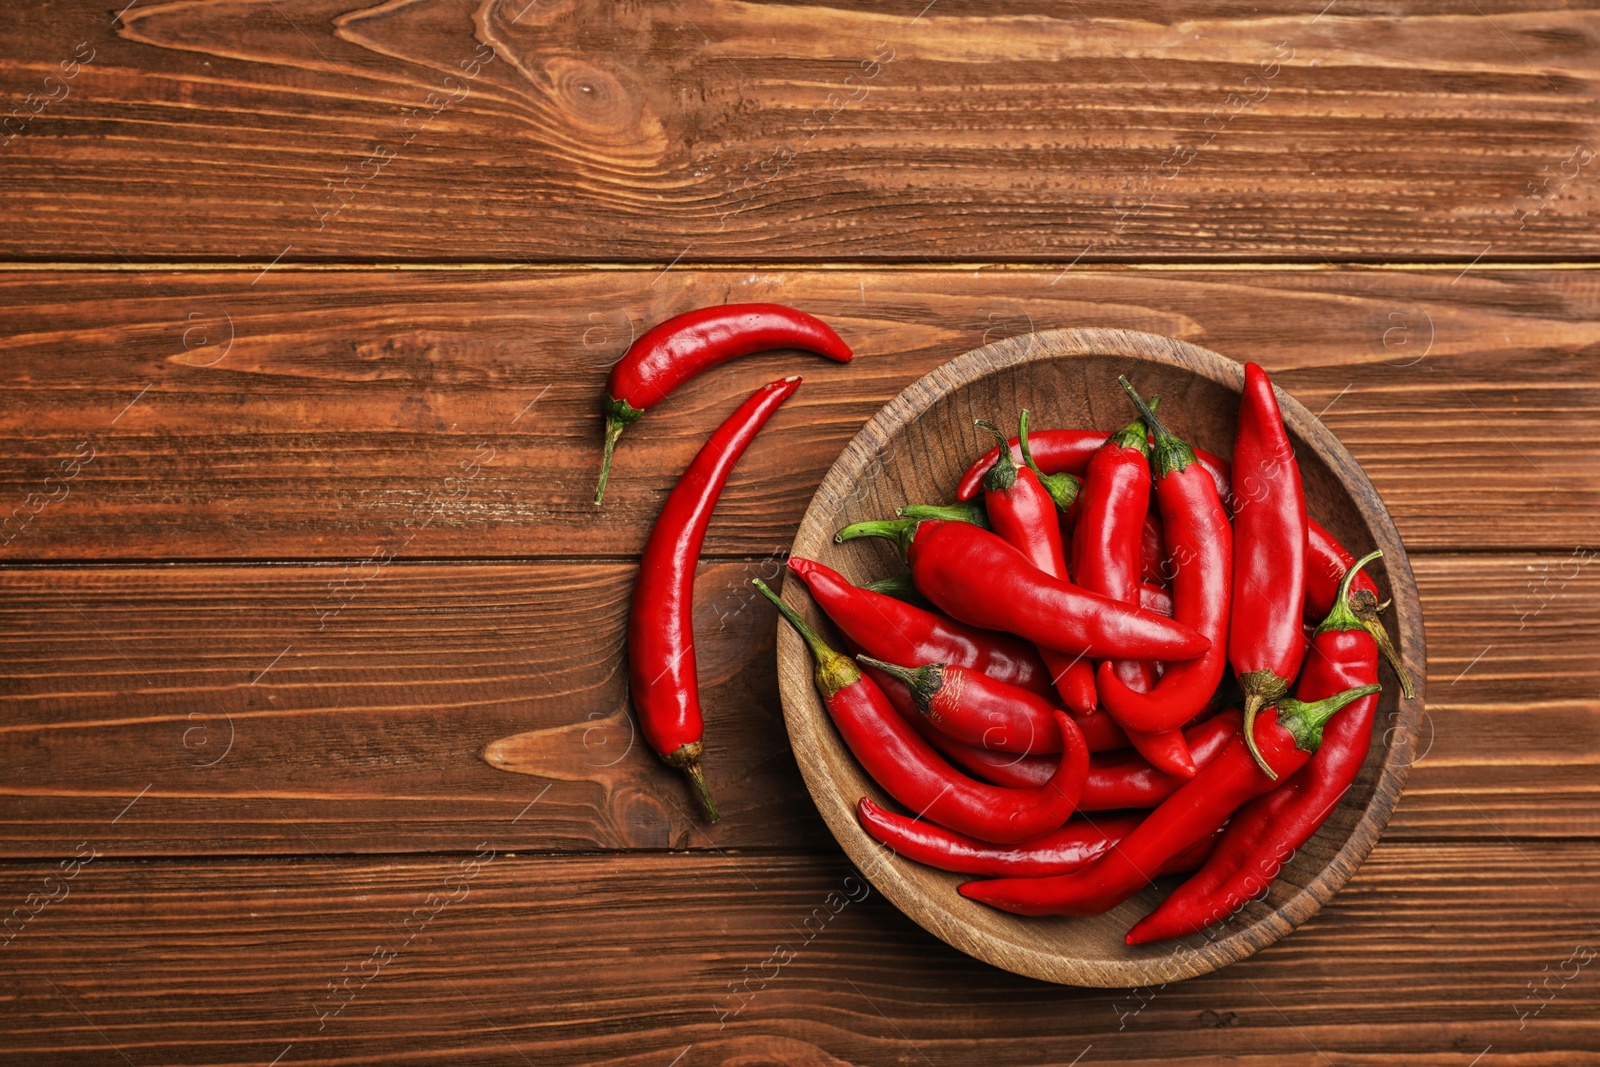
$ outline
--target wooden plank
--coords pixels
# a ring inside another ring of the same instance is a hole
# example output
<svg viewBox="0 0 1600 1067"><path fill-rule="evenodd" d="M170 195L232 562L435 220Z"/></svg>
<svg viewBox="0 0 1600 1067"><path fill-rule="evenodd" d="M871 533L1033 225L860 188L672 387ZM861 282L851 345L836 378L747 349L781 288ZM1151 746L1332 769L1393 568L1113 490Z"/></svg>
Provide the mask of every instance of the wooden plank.
<svg viewBox="0 0 1600 1067"><path fill-rule="evenodd" d="M725 815L715 828L698 824L683 784L637 742L627 708L622 653L631 564L391 565L366 582L319 631L339 568L214 566L31 568L0 570L0 856L44 857L91 835L115 855L382 853L453 849L539 800L500 840L518 850L833 848L798 775L776 698L773 611L747 588L751 576L777 577L775 559L704 565L697 583L697 653L708 723L707 774ZM1600 655L1590 637L1600 625L1595 569L1559 556L1421 556L1416 562L1431 656L1428 718L1408 787L1387 836L1403 839L1600 836ZM539 774L506 773L479 758L485 745L516 735L500 757ZM128 817L110 821L137 796Z"/></svg>
<svg viewBox="0 0 1600 1067"><path fill-rule="evenodd" d="M29 893L59 895L9 941L0 983L7 1019L7 1062L81 1064L226 1063L473 1062L628 1065L774 1062L819 1065L886 1062L956 1064L1125 1063L1367 1064L1389 1055L1419 1064L1566 1065L1600 1061L1600 986L1593 973L1595 931L1582 902L1600 871L1590 844L1381 845L1343 894L1287 940L1225 971L1158 989L1080 991L1015 977L970 960L915 927L832 857L733 856L516 857L500 847L501 826L484 828L482 854L404 862L352 859L126 865L98 857L67 882L43 880L57 865L0 869L0 899L24 901ZM1527 988L1546 981L1543 1010Z"/></svg>
<svg viewBox="0 0 1600 1067"><path fill-rule="evenodd" d="M1600 473L1589 414L1600 402L1600 274L1584 271L1087 271L519 272L360 270L184 273L8 272L0 274L0 551L4 559L406 558L627 556L638 552L665 492L716 423L761 382L799 370L808 381L743 458L718 509L706 551L745 558L785 547L816 484L858 426L909 382L965 350L1006 335L1070 325L1114 326L1175 335L1262 364L1339 435L1370 474L1411 549L1549 549L1595 543ZM642 328L693 306L750 299L784 299L833 321L860 354L846 367L792 354L756 357L703 376L652 412L625 435L604 509L590 503L600 447L597 406L607 368ZM1103 423L1114 428L1127 413L1109 397Z"/></svg>
<svg viewBox="0 0 1600 1067"><path fill-rule="evenodd" d="M764 5L688 0L670 8L506 0L355 4L313 0L142 3L120 15L96 0L30 1L0 10L0 87L11 111L0 171L11 209L0 258L513 261L832 259L855 257L991 259L1292 258L1312 261L1594 256L1600 196L1589 113L1598 73L1586 46L1600 29L1594 10L1552 4L1459 0L1403 13L1313 1L1136 10L1109 0L1008 6L1003 16L976 0L913 1L865 10L815 3Z"/></svg>

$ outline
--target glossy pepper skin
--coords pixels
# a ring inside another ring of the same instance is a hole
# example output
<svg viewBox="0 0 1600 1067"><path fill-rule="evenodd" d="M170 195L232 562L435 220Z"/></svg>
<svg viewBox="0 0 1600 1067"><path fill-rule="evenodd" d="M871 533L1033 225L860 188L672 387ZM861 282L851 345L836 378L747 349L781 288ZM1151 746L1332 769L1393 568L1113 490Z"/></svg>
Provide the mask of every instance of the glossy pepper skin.
<svg viewBox="0 0 1600 1067"><path fill-rule="evenodd" d="M1177 661L1198 656L1210 643L1190 627L1040 573L1024 556L995 534L964 522L902 520L858 523L839 532L836 542L867 536L889 536L903 547L916 587L942 611L970 625L1013 633L1037 645L1076 655Z"/></svg>
<svg viewBox="0 0 1600 1067"><path fill-rule="evenodd" d="M1272 788L1275 781L1261 770L1244 738L1236 736L1221 753L1161 804L1133 832L1093 865L1074 874L1034 879L1006 879L965 883L959 888L962 895L1010 912L1027 915L1095 915L1111 909L1140 890L1169 859L1216 832L1237 808ZM1257 717L1255 745L1279 776L1288 776L1303 766L1320 742L1323 723L1345 704L1378 691L1377 685L1348 690L1325 701L1307 705L1284 697L1269 715Z"/></svg>
<svg viewBox="0 0 1600 1067"><path fill-rule="evenodd" d="M1130 752L1121 754L1113 753L1092 758L1079 803L1079 811L1108 811L1122 809L1150 809L1156 807L1185 783L1192 775L1181 776L1168 773L1154 766L1139 753ZM1187 748L1197 769L1205 766L1224 750L1236 735L1243 719L1238 710L1230 709L1181 732Z"/></svg>
<svg viewBox="0 0 1600 1067"><path fill-rule="evenodd" d="M1104 753L1092 756L1078 806L1080 812L1109 811L1124 809L1152 809L1178 789L1188 778L1161 771L1136 751L1104 751L1090 745L1091 752ZM995 784L1016 787L1034 787L1048 780L1055 770L1056 760L1050 756L1016 755L1002 753L954 741L930 726L924 734L948 759L972 773ZM1198 768L1209 762L1234 738L1242 719L1236 708L1182 731L1186 746ZM894 692L887 689L898 709L900 704ZM901 708L903 714L914 709Z"/></svg>
<svg viewBox="0 0 1600 1067"><path fill-rule="evenodd" d="M997 463L985 474L983 499L990 529L1025 556L1039 571L1066 581L1068 574L1057 504L1030 466L1017 467L1007 451L996 448ZM1072 713L1091 714L1097 707L1092 664L1081 655L1070 655L1041 646L1040 653L1059 696ZM978 422L999 441L1005 441L1001 432L990 423ZM1023 411L1019 437L1025 441L1027 412Z"/></svg>
<svg viewBox="0 0 1600 1067"><path fill-rule="evenodd" d="M1044 785L1055 772L1059 760L1052 755L1030 756L999 752L956 740L936 727L917 707L906 685L865 662L860 662L863 672L879 686L895 709L937 751L954 765L992 784L1015 787L1032 788ZM1074 718L1085 738L1086 746L1091 753L1111 752L1127 746L1126 736L1111 723L1109 732L1099 732L1097 720L1089 720L1087 725Z"/></svg>
<svg viewBox="0 0 1600 1067"><path fill-rule="evenodd" d="M1306 577L1306 617L1314 620L1322 619L1332 610L1343 577L1353 564L1353 556L1319 524L1308 518L1308 551ZM1360 570L1343 600L1376 643L1381 656L1388 662L1399 681L1406 700L1416 697L1412 681L1379 616L1377 587L1369 575Z"/></svg>
<svg viewBox="0 0 1600 1067"><path fill-rule="evenodd" d="M1057 429L1036 431L1029 436L1036 467L1041 473L1083 476L1090 461L1106 440L1105 432L1092 430ZM995 447L968 467L958 486L957 499L966 500L978 495L984 474L991 468L998 457L999 449ZM1196 449L1198 461L1214 476L1219 493L1226 502L1232 464L1204 450ZM1010 441L1013 462L1023 462L1019 441L1014 439Z"/></svg>
<svg viewBox="0 0 1600 1067"><path fill-rule="evenodd" d="M1123 602L1139 602L1144 558L1149 555L1147 532L1155 521L1149 510L1151 479L1148 458L1147 426L1138 420L1106 439L1089 462L1072 537L1072 576L1085 588ZM1105 710L1127 730L1130 741L1151 763L1171 774L1186 778L1195 772L1195 761L1177 730L1149 730L1121 721L1108 706ZM1126 686L1142 692L1155 684L1151 664L1133 659L1105 660L1100 670L1116 674ZM1102 682L1096 681L1097 700Z"/></svg>
<svg viewBox="0 0 1600 1067"><path fill-rule="evenodd" d="M1010 635L971 627L883 594L853 586L839 574L819 562L792 556L787 565L807 586L813 598L851 644L870 655L895 662L944 662L975 670L996 681L1041 694L1051 691L1049 675L1035 648Z"/></svg>
<svg viewBox="0 0 1600 1067"><path fill-rule="evenodd" d="M630 692L645 738L662 760L687 774L708 821L715 822L719 815L705 782L700 763L703 753L703 718L699 700L692 617L694 575L708 523L730 471L766 421L798 387L801 379L793 377L759 388L710 437L670 493L652 529L642 555L630 609L628 637Z"/></svg>
<svg viewBox="0 0 1600 1067"><path fill-rule="evenodd" d="M950 664L926 664L913 668L863 655L857 657L860 663L883 673L906 687L918 712L939 731L964 744L1004 753L1041 755L1059 753L1063 740L1056 723L1058 710L1046 698L999 683L978 672Z"/></svg>
<svg viewBox="0 0 1600 1067"><path fill-rule="evenodd" d="M1198 713L1215 693L1227 663L1233 548L1230 524L1210 476L1196 462L1188 445L1167 431L1157 415L1144 404L1125 377L1120 379L1154 435L1155 487L1173 567L1174 617L1206 636L1212 644L1204 655L1169 667L1157 685L1145 693L1127 685L1108 662L1101 665L1097 681L1105 709L1127 729L1151 732L1174 728Z"/></svg>
<svg viewBox="0 0 1600 1067"><path fill-rule="evenodd" d="M832 329L815 317L778 304L750 303L726 305L687 312L666 320L636 339L609 373L604 408L606 423L603 461L594 503L600 505L608 481L614 447L624 429L689 379L728 360L772 349L800 349L840 362L849 362L853 353Z"/></svg>
<svg viewBox="0 0 1600 1067"><path fill-rule="evenodd" d="M945 871L995 877L1038 877L1067 873L1091 863L1137 826L1139 816L1125 816L1091 820L1072 820L1060 829L1035 840L1008 846L996 846L954 833L925 820L915 820L890 812L864 797L858 802L857 815L863 829L898 855ZM1192 870L1204 860L1214 842L1210 838L1177 857L1159 874Z"/></svg>
<svg viewBox="0 0 1600 1067"><path fill-rule="evenodd" d="M1125 940L1131 945L1184 936L1228 917L1267 887L1287 860L1325 821L1358 775L1369 748L1378 697L1370 696L1355 701L1326 724L1321 745L1303 768L1278 787L1246 804L1234 815L1207 863L1128 933ZM1296 698L1310 702L1378 681L1379 654L1374 640L1346 604L1350 585L1361 567L1382 554L1375 551L1353 565L1346 575L1335 605L1316 631L1296 688Z"/></svg>
<svg viewBox="0 0 1600 1067"><path fill-rule="evenodd" d="M1252 362L1246 364L1233 457L1234 531L1234 573L1228 656L1245 694L1245 737L1253 742L1250 726L1261 708L1284 694L1298 673L1306 645L1300 622L1303 616L1308 527L1300 473L1272 385L1264 371ZM1258 753L1261 768L1270 772L1268 761Z"/></svg>
<svg viewBox="0 0 1600 1067"><path fill-rule="evenodd" d="M1086 746L1065 712L1058 712L1058 727L1067 741L1055 777L1039 789L1008 789L973 780L950 765L896 712L880 688L849 659L827 646L793 609L756 578L752 583L769 599L806 642L815 661L815 681L835 727L863 769L897 802L959 833L1000 845L1031 839L1060 828L1073 813L1089 760Z"/></svg>

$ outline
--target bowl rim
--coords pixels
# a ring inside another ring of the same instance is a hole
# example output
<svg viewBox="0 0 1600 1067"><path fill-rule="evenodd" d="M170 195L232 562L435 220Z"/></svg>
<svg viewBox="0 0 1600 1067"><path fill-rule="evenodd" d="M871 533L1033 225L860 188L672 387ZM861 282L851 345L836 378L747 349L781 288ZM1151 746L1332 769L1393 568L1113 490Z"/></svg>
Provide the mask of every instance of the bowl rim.
<svg viewBox="0 0 1600 1067"><path fill-rule="evenodd" d="M1288 431L1316 452L1349 494L1383 555L1393 606L1391 618L1402 659L1415 682L1416 698L1399 700L1372 795L1349 834L1325 866L1281 906L1219 939L1201 933L1176 942L1168 953L1113 961L1073 958L976 929L904 876L894 855L859 828L853 799L848 799L822 754L829 742L847 754L813 686L807 652L792 628L778 625L777 650L780 697L789 738L808 791L836 840L857 869L907 917L960 951L1005 970L1054 983L1103 988L1129 987L1196 977L1248 957L1292 932L1345 885L1375 846L1394 809L1411 766L1425 702L1426 648L1415 578L1397 529L1366 474L1330 429L1281 388L1276 392ZM1186 370L1234 392L1243 390L1244 365L1208 349L1174 338L1131 330L1071 328L1016 335L970 350L914 381L863 425L821 481L799 525L789 554L816 558L832 537L827 514L848 498L857 475L882 456L896 430L911 423L952 392L1034 361L1104 356L1155 361ZM785 575L782 598L814 623L822 619L801 582Z"/></svg>

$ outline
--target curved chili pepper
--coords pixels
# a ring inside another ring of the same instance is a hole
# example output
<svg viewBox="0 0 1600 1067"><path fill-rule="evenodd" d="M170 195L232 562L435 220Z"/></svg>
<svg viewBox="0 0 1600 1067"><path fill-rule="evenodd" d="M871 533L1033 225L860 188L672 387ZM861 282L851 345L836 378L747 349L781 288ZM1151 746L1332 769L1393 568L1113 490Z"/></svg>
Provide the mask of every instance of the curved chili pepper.
<svg viewBox="0 0 1600 1067"><path fill-rule="evenodd" d="M1254 362L1246 364L1233 459L1234 521L1234 573L1228 656L1244 692L1245 739L1254 746L1255 737L1251 727L1259 710L1285 693L1298 672L1306 644L1302 631L1308 528L1301 477L1272 386L1265 372ZM1268 775L1274 774L1260 753L1254 754Z"/></svg>
<svg viewBox="0 0 1600 1067"><path fill-rule="evenodd" d="M1174 618L1195 628L1212 642L1204 655L1169 667L1159 683L1147 692L1138 691L1126 684L1110 662L1101 664L1097 680L1105 709L1127 729L1151 732L1174 728L1204 708L1216 690L1226 666L1233 549L1231 529L1211 478L1194 460L1190 447L1170 433L1124 377L1118 379L1139 410L1154 437L1155 489L1164 520L1165 533L1175 568L1173 579Z"/></svg>
<svg viewBox="0 0 1600 1067"><path fill-rule="evenodd" d="M1106 435L1102 431L1058 429L1034 431L1031 438L1037 473L1083 475L1094 455L1106 441ZM968 467L958 485L956 497L960 500L969 500L979 492L984 475L997 459L999 449L990 450ZM1232 468L1230 462L1203 450L1196 449L1197 460L1214 476L1221 499L1227 500ZM1012 460L1016 462L1024 462L1018 439L1010 440Z"/></svg>
<svg viewBox="0 0 1600 1067"><path fill-rule="evenodd" d="M839 574L819 562L792 556L787 566L804 581L814 599L850 643L876 657L907 662L947 662L975 670L1004 683L1041 694L1051 692L1050 678L1035 648L1012 636L965 625L888 596L853 586Z"/></svg>
<svg viewBox="0 0 1600 1067"><path fill-rule="evenodd" d="M917 711L943 733L966 744L1015 754L1053 754L1059 752L1063 740L1055 725L1056 708L1043 697L991 680L984 675L953 664L935 663L911 668L860 654L857 661L878 670L908 687Z"/></svg>
<svg viewBox="0 0 1600 1067"><path fill-rule="evenodd" d="M892 537L905 553L916 585L932 603L951 616L970 625L1013 633L1037 645L1073 654L1155 660L1182 660L1204 653L1210 642L1187 626L1038 572L1026 557L995 534L967 523L908 520L860 522L842 530L834 538L840 542L867 536Z"/></svg>
<svg viewBox="0 0 1600 1067"><path fill-rule="evenodd" d="M1334 606L1337 591L1356 560L1330 533L1313 519L1308 518L1308 548L1306 564L1304 617L1314 624L1320 622ZM1372 578L1363 571L1358 573L1351 591L1364 590L1376 596L1377 588Z"/></svg>
<svg viewBox="0 0 1600 1067"><path fill-rule="evenodd" d="M1313 620L1324 618L1334 606L1334 598L1344 576L1354 563L1354 557L1318 523L1308 518L1308 551L1306 569L1305 615ZM1397 677L1406 700L1416 697L1412 681L1378 614L1378 593L1376 585L1369 575L1361 571L1345 597L1353 613L1377 644L1378 649Z"/></svg>
<svg viewBox="0 0 1600 1067"><path fill-rule="evenodd" d="M1059 502L1029 466L1017 467L1006 451L996 448L997 461L984 478L984 505L993 531L1028 558L1037 570L1064 581L1068 576L1058 512ZM1057 692L1070 711L1079 714L1091 714L1097 706L1092 663L1081 655L1069 655L1042 646L1039 650ZM981 420L977 422L1002 443L1006 440L997 427ZM1027 411L1022 412L1019 436L1025 444Z"/></svg>
<svg viewBox="0 0 1600 1067"><path fill-rule="evenodd" d="M852 359L852 351L832 329L815 317L782 305L754 303L726 305L687 312L666 320L636 339L609 373L604 408L606 423L603 459L594 504L600 505L608 481L614 447L624 429L689 379L728 360L772 349L799 349L843 363Z"/></svg>
<svg viewBox="0 0 1600 1067"><path fill-rule="evenodd" d="M862 663L863 672L878 685L894 708L937 751L954 765L996 785L1032 788L1044 785L1055 772L1059 760L1054 756L1030 756L998 752L959 741L940 730L919 710L907 686L867 663ZM1084 720L1068 714L1083 734L1089 753L1109 752L1127 747L1127 738L1105 714Z"/></svg>
<svg viewBox="0 0 1600 1067"><path fill-rule="evenodd" d="M1144 887L1169 859L1214 833L1241 805L1273 788L1274 780L1262 772L1245 740L1236 734L1222 752L1168 798L1129 835L1092 866L1073 874L1037 879L1007 879L964 883L959 890L962 895L1010 912L1027 915L1097 915L1116 906ZM1256 719L1255 749L1262 752L1277 775L1286 776L1301 768L1320 744L1324 723L1342 707L1381 688L1375 684L1354 688L1319 702L1304 703L1285 697L1278 702L1273 715Z"/></svg>
<svg viewBox="0 0 1600 1067"><path fill-rule="evenodd" d="M1139 602L1143 556L1149 556L1147 532L1156 521L1149 508L1150 476L1146 425L1137 420L1106 439L1089 462L1072 537L1072 576L1084 588L1127 603ZM1128 731L1129 741L1152 763L1177 776L1188 777L1195 773L1195 764L1179 731L1137 731ZM1155 684L1151 664L1127 659L1106 662L1101 669L1115 672L1127 685L1141 691ZM1155 553L1159 559L1160 544L1158 531Z"/></svg>
<svg viewBox="0 0 1600 1067"><path fill-rule="evenodd" d="M1079 811L1103 811L1130 808L1154 808L1189 780L1193 775L1176 775L1163 771L1135 751L1092 758L1079 804ZM1181 731L1181 735L1198 771L1220 754L1238 732L1243 717L1235 710L1231 709Z"/></svg>
<svg viewBox="0 0 1600 1067"><path fill-rule="evenodd" d="M1188 777L1166 773L1137 752L1107 752L1090 741L1090 752L1107 754L1092 757L1079 804L1079 811L1102 811L1129 808L1153 808L1183 784ZM944 734L917 713L903 685L884 686L898 710L923 725L922 734L953 763L997 785L1032 788L1043 784L1054 773L1057 760L1050 756L1008 754L961 742ZM1234 709L1187 728L1181 735L1194 763L1201 767L1214 758L1236 733L1242 718Z"/></svg>
<svg viewBox="0 0 1600 1067"><path fill-rule="evenodd" d="M945 871L993 877L1037 877L1070 872L1096 860L1136 827L1141 817L1136 814L1091 821L1073 819L1061 828L1034 840L1010 846L996 846L950 831L927 820L913 819L888 811L864 796L857 804L858 820L865 831L898 855Z"/></svg>
<svg viewBox="0 0 1600 1067"><path fill-rule="evenodd" d="M915 820L890 812L864 797L858 802L857 815L863 829L899 856L955 873L989 876L1039 877L1072 872L1094 861L1135 828L1141 817L1134 815L1094 820L1072 820L1060 829L1035 840L1011 846L995 846L952 832L925 820ZM1199 867L1213 847L1214 839L1206 839L1172 860L1159 874L1176 873Z"/></svg>
<svg viewBox="0 0 1600 1067"><path fill-rule="evenodd" d="M800 377L790 377L758 389L712 434L671 491L651 531L641 559L629 614L628 651L631 696L644 734L651 747L669 765L685 772L708 821L717 822L718 812L705 781L700 763L703 753L703 718L699 701L693 630L693 585L696 566L708 523L730 471L769 417L800 386Z"/></svg>
<svg viewBox="0 0 1600 1067"><path fill-rule="evenodd" d="M1275 879L1280 868L1329 816L1359 773L1368 751L1377 698L1368 696L1356 701L1324 727L1323 741L1306 765L1280 786L1249 802L1234 815L1207 864L1126 934L1129 945L1184 936L1230 916ZM1348 569L1331 612L1317 629L1295 690L1299 700L1318 700L1352 687L1375 683L1378 678L1378 647L1345 602L1351 585L1362 567L1382 554L1376 550Z"/></svg>
<svg viewBox="0 0 1600 1067"><path fill-rule="evenodd" d="M826 645L796 612L757 578L752 582L804 639L816 662L814 678L835 726L863 769L897 802L957 832L1002 845L1037 837L1061 827L1073 812L1087 767L1088 754L1084 741L1064 712L1057 712L1057 726L1066 740L1056 776L1039 789L1009 789L979 782L960 773L934 751L893 708L880 688L849 659Z"/></svg>

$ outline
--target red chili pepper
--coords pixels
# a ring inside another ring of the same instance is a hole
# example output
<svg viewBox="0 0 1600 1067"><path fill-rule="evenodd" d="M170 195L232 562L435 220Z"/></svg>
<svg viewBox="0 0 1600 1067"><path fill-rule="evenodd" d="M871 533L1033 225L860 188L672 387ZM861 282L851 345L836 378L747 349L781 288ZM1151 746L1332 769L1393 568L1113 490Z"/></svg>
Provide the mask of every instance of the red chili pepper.
<svg viewBox="0 0 1600 1067"><path fill-rule="evenodd" d="M1173 607L1171 592L1159 586L1154 585L1148 582L1141 582L1139 594L1139 603L1144 609L1166 617L1172 617Z"/></svg>
<svg viewBox="0 0 1600 1067"><path fill-rule="evenodd" d="M800 385L800 377L790 377L758 389L712 434L671 491L651 531L640 562L629 615L628 650L631 695L647 742L666 763L686 773L708 820L715 823L719 816L701 770L703 719L699 701L693 633L693 578L707 526L729 472L765 422Z"/></svg>
<svg viewBox="0 0 1600 1067"><path fill-rule="evenodd" d="M1039 879L1004 879L960 885L962 895L1007 911L1028 915L1096 915L1110 909L1140 890L1169 859L1214 833L1241 805L1272 788L1274 783L1257 765L1246 741L1237 734L1219 755L1169 797L1128 836L1092 866L1072 874ZM1348 690L1323 701L1308 704L1282 697L1271 716L1259 717L1255 725L1256 750L1263 752L1277 775L1287 776L1302 767L1320 743L1323 724L1343 706L1379 690L1376 684Z"/></svg>
<svg viewBox="0 0 1600 1067"><path fill-rule="evenodd" d="M635 340L609 374L604 405L606 424L603 461L594 502L600 505L608 480L614 447L624 429L685 382L704 371L732 359L772 349L800 349L843 363L853 358L850 349L829 326L813 316L781 305L756 303L726 305L687 312L664 321Z"/></svg>
<svg viewBox="0 0 1600 1067"><path fill-rule="evenodd" d="M1079 811L1102 811L1129 808L1154 808L1192 776L1174 775L1161 770L1137 752L1112 752L1092 758L1079 803ZM996 784L1017 787L1039 786L1054 773L1056 760L1048 756L1012 755L954 741L930 726L922 733L954 763ZM1226 746L1240 726L1241 716L1235 708L1183 730L1182 736L1196 766L1205 766ZM894 691L904 694L905 686L895 685L893 690L884 687L903 714L917 715L907 696L904 709ZM1090 744L1091 752L1101 751Z"/></svg>
<svg viewBox="0 0 1600 1067"><path fill-rule="evenodd" d="M1282 865L1322 825L1357 776L1368 752L1377 698L1373 696L1357 700L1325 726L1322 743L1306 765L1280 786L1249 802L1234 815L1207 864L1127 933L1128 945L1183 936L1228 917L1259 893L1275 878ZM1349 568L1331 612L1317 629L1295 692L1300 700L1316 700L1378 680L1377 645L1345 602L1351 584L1364 565L1382 554L1375 551Z"/></svg>
<svg viewBox="0 0 1600 1067"><path fill-rule="evenodd" d="M893 538L908 558L915 584L940 610L970 625L1013 633L1041 646L1072 654L1157 660L1182 660L1204 653L1210 642L1189 627L1038 572L1026 558L997 535L967 523L923 520L867 521L840 530L835 539L841 542L871 535Z"/></svg>
<svg viewBox="0 0 1600 1067"><path fill-rule="evenodd" d="M1050 693L1050 679L1035 649L1016 637L964 625L885 595L853 586L839 574L819 562L791 556L787 566L804 581L814 599L850 643L876 657L903 662L945 662L976 670L998 681L1037 693Z"/></svg>
<svg viewBox="0 0 1600 1067"><path fill-rule="evenodd" d="M1173 588L1174 618L1191 626L1212 641L1205 655L1169 667L1155 688L1140 692L1126 684L1111 662L1101 664L1097 680L1104 707L1125 729L1152 732L1175 728L1203 709L1217 688L1226 665L1233 550L1231 529L1211 477L1194 461L1190 446L1170 433L1124 377L1119 379L1154 435L1155 488L1174 565Z"/></svg>
<svg viewBox="0 0 1600 1067"><path fill-rule="evenodd" d="M1040 571L1064 581L1068 576L1058 514L1059 501L1052 496L1029 466L1017 467L1006 451L996 448L997 460L984 479L984 504L991 529L1020 552ZM1041 646L1040 653L1059 696L1075 714L1091 714L1097 706L1092 663L1081 655L1069 655ZM1006 440L996 426L980 420L977 424L988 430L1000 443ZM1026 444L1027 411L1021 413L1020 439Z"/></svg>
<svg viewBox="0 0 1600 1067"><path fill-rule="evenodd" d="M882 690L849 659L827 646L794 610L757 579L752 583L772 602L806 642L816 662L814 679L837 729L863 769L900 804L955 831L1001 845L1034 838L1059 828L1072 815L1087 767L1088 753L1083 739L1064 712L1057 712L1057 727L1067 740L1056 774L1047 785L1037 789L1009 789L980 782L963 775L936 753L892 707Z"/></svg>
<svg viewBox="0 0 1600 1067"><path fill-rule="evenodd" d="M1244 692L1245 739L1255 745L1251 726L1259 710L1285 693L1298 672L1306 646L1302 631L1308 531L1301 477L1271 383L1263 370L1251 361L1246 368L1234 448L1234 563L1232 609L1228 647L1229 660ZM1257 760L1269 775L1274 773L1258 751Z"/></svg>
<svg viewBox="0 0 1600 1067"><path fill-rule="evenodd" d="M1313 623L1320 622L1334 606L1336 595L1342 581L1356 560L1329 532L1314 520L1308 517L1308 549L1306 565L1304 617ZM1352 590L1365 590L1376 598L1377 588L1371 577L1364 572L1359 572Z"/></svg>
<svg viewBox="0 0 1600 1067"><path fill-rule="evenodd" d="M1106 436L1102 431L1060 429L1035 431L1030 441L1038 473L1083 475L1094 455L1105 442ZM969 500L978 493L984 475L999 456L996 447L969 466L959 483L957 494L958 500ZM1214 476L1221 499L1227 500L1231 469L1229 462L1203 450L1196 449L1197 460ZM1012 461L1020 462L1024 460L1018 440L1014 439L1010 441Z"/></svg>
<svg viewBox="0 0 1600 1067"><path fill-rule="evenodd" d="M894 707L934 749L955 765L993 784L1031 788L1044 785L1055 772L1059 761L1054 755L1030 756L999 752L959 741L940 730L919 710L907 686L867 663L862 663L863 672L879 686ZM1083 734L1089 753L1108 752L1127 747L1127 738L1105 714L1085 720L1071 717Z"/></svg>
<svg viewBox="0 0 1600 1067"><path fill-rule="evenodd" d="M1159 769L1138 753L1130 752L1092 758L1079 804L1079 811L1103 811L1130 808L1154 808L1188 781L1194 775L1174 775ZM1218 756L1237 734L1243 717L1235 710L1231 709L1183 731L1181 735L1196 767L1201 769Z"/></svg>
<svg viewBox="0 0 1600 1067"><path fill-rule="evenodd" d="M1322 620L1331 609L1343 576L1353 564L1354 557L1318 523L1308 519L1308 551L1306 571L1306 617ZM1413 699L1415 695L1412 681L1380 618L1377 587L1369 575L1360 571L1345 597L1352 612L1375 641L1380 652L1399 680L1405 699Z"/></svg>
<svg viewBox="0 0 1600 1067"><path fill-rule="evenodd" d="M1166 551L1163 524L1161 518L1153 512L1147 512L1143 518L1140 534L1140 576L1142 581L1162 585L1171 579L1171 565Z"/></svg>
<svg viewBox="0 0 1600 1067"><path fill-rule="evenodd" d="M1141 540L1154 520L1149 511L1150 476L1146 425L1140 420L1106 439L1090 461L1074 527L1072 576L1086 589L1129 604L1141 601ZM1128 731L1129 740L1150 762L1175 775L1186 778L1195 772L1195 764L1179 731ZM1102 668L1114 671L1127 685L1143 691L1155 683L1150 663L1126 659L1106 662Z"/></svg>
<svg viewBox="0 0 1600 1067"><path fill-rule="evenodd" d="M1055 725L1058 709L1041 696L995 681L978 672L955 665L934 663L911 668L860 654L858 662L878 670L908 687L917 711L943 733L963 743L1000 752L1023 754L1054 754L1061 750L1062 738Z"/></svg>
<svg viewBox="0 0 1600 1067"><path fill-rule="evenodd" d="M857 817L864 830L899 856L955 873L989 876L1039 877L1067 873L1093 862L1138 825L1139 815L1106 818L1096 821L1072 820L1060 829L1035 840L1011 846L995 846L950 831L925 820L915 820L888 811L864 797L858 802ZM1173 860L1160 874L1188 871L1203 862L1214 842L1209 838Z"/></svg>

